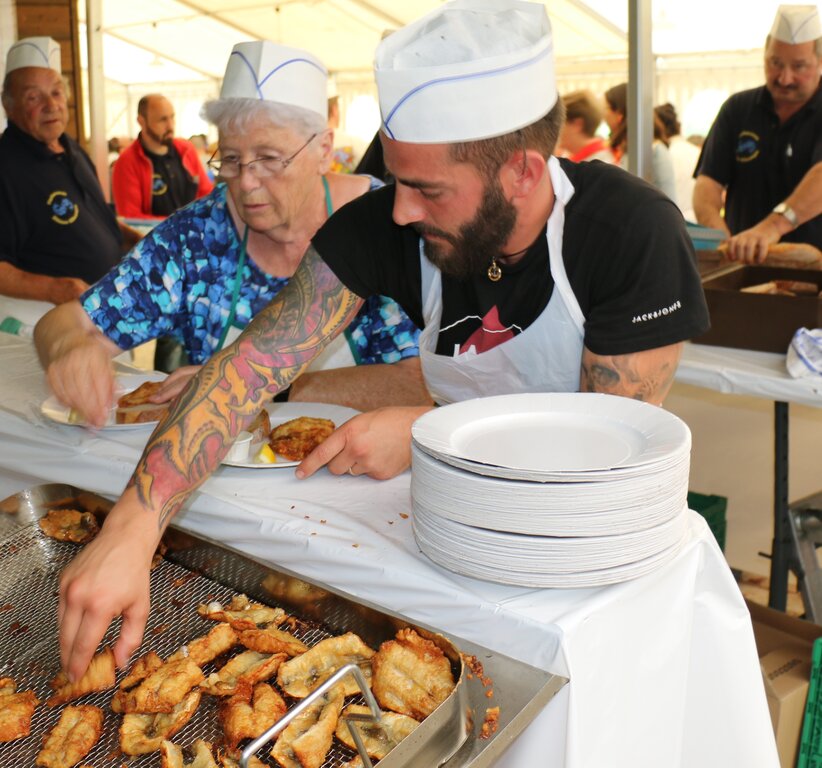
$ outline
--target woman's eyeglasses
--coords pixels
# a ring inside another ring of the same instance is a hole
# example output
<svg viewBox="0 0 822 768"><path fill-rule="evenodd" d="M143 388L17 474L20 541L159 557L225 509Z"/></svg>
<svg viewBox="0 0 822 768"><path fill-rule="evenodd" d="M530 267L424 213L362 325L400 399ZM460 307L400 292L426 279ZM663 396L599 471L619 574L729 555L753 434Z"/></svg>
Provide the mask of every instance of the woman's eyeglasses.
<svg viewBox="0 0 822 768"><path fill-rule="evenodd" d="M316 132L298 149L290 156L284 159L279 157L259 157L245 163L240 162L238 158L230 157L215 160L217 153L207 162L208 167L224 179L230 179L239 177L244 167L257 178L262 178L280 175L313 140L317 136Z"/></svg>

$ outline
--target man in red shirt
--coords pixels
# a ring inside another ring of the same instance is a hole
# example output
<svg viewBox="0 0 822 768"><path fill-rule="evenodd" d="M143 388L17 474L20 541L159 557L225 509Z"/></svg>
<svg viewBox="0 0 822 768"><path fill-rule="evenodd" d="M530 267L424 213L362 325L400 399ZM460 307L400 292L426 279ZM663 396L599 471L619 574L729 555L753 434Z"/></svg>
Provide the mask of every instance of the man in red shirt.
<svg viewBox="0 0 822 768"><path fill-rule="evenodd" d="M577 162L596 159L611 163L615 163L615 157L606 139L594 135L602 120L602 110L591 91L579 90L562 96L566 111L566 120L560 134L559 147L568 159Z"/></svg>
<svg viewBox="0 0 822 768"><path fill-rule="evenodd" d="M174 137L175 117L172 103L160 94L149 94L140 99L138 106L138 120L141 130L136 140L122 152L114 165L112 180L113 194L116 211L119 216L130 218L163 218L196 199L209 193L213 186L194 146L188 141Z"/></svg>

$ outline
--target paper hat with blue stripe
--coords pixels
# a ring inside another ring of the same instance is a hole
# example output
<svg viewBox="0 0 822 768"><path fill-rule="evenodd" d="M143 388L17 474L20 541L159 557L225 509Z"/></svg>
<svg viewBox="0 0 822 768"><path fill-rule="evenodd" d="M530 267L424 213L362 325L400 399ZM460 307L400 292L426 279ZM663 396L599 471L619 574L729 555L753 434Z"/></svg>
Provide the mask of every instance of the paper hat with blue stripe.
<svg viewBox="0 0 822 768"><path fill-rule="evenodd" d="M5 73L25 67L38 67L51 69L61 73L61 51L59 43L47 36L40 36L21 39L10 47L7 55Z"/></svg>
<svg viewBox="0 0 822 768"><path fill-rule="evenodd" d="M505 134L534 123L548 112L557 101L552 37L550 23L543 5L519 0L452 0L419 20L385 38L376 49L375 70L384 133L391 139L413 143L450 143L483 139Z"/></svg>
<svg viewBox="0 0 822 768"><path fill-rule="evenodd" d="M327 91L328 73L324 65L314 56L306 51L265 41L238 43L233 48L227 65L219 98L248 98L268 101L300 107L317 113L327 120Z"/></svg>
<svg viewBox="0 0 822 768"><path fill-rule="evenodd" d="M822 36L822 23L820 19L819 11L817 5L780 5L777 12L770 34L771 38L790 44L799 44L814 41Z"/></svg>

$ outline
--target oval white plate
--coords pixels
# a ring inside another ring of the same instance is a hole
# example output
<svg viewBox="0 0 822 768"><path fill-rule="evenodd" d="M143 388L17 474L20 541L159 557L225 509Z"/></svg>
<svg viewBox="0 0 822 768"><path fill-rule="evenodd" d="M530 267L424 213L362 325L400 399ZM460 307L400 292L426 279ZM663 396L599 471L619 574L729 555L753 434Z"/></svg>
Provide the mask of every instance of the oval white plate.
<svg viewBox="0 0 822 768"><path fill-rule="evenodd" d="M269 413L272 429L282 423L303 416L330 419L338 427L360 412L354 409L332 404L320 403L287 403L271 403L266 406ZM271 469L291 467L297 466L300 462L278 456L276 463L266 463L249 460L243 461L235 461L223 460L222 465L250 469ZM263 444L262 442L251 443L249 456L253 457Z"/></svg>
<svg viewBox="0 0 822 768"><path fill-rule="evenodd" d="M159 372L148 372L141 374L117 374L115 384L116 398L134 390L147 381L161 381L166 378L166 374ZM65 425L83 427L89 426L85 422L70 420L71 409L58 401L56 397L50 396L41 405L40 410L43 415L54 422ZM127 430L153 428L157 425L157 421L144 422L128 424L116 424L115 419L115 408L111 408L107 422L99 430Z"/></svg>

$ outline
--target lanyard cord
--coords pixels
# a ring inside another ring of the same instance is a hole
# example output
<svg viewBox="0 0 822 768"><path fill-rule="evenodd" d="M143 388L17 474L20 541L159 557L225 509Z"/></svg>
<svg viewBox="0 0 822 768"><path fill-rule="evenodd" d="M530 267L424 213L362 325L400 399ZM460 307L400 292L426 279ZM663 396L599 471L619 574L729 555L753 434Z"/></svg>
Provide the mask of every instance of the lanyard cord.
<svg viewBox="0 0 822 768"><path fill-rule="evenodd" d="M236 315L236 311L243 271L246 259L248 234L248 225L246 225L244 231L237 268L235 275L230 310L219 341L215 351L218 351L222 349L229 331L234 321Z"/></svg>

